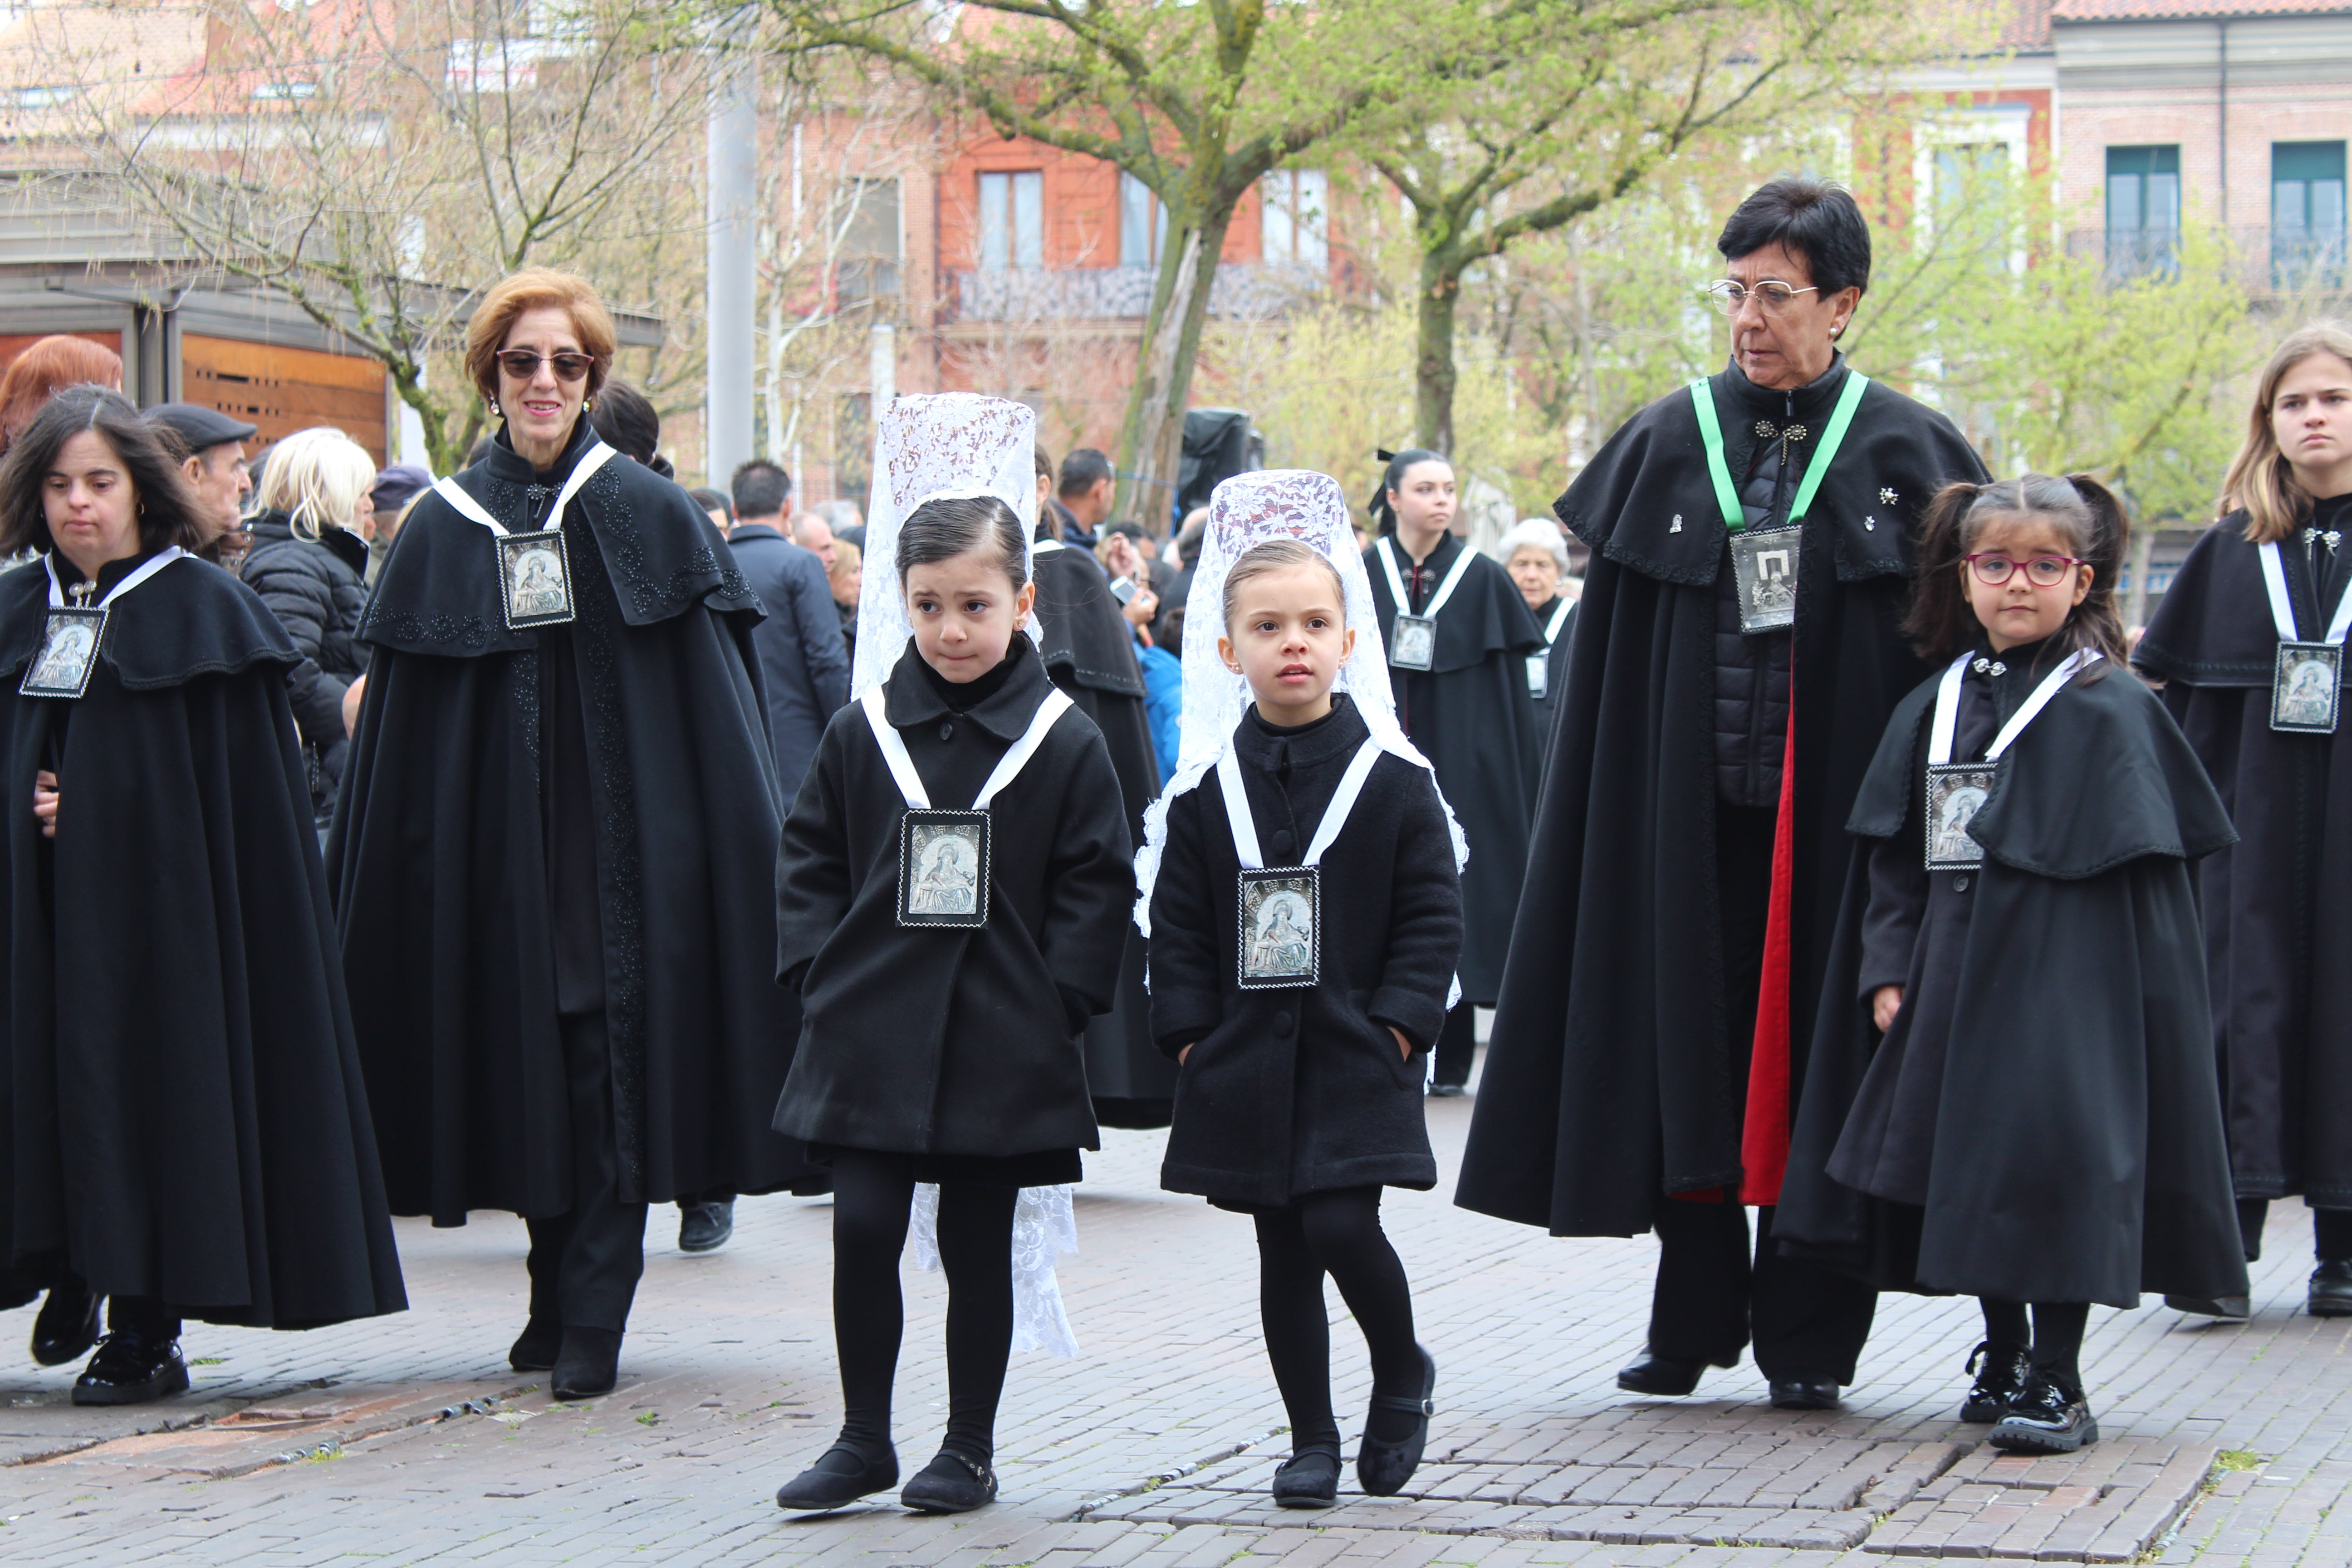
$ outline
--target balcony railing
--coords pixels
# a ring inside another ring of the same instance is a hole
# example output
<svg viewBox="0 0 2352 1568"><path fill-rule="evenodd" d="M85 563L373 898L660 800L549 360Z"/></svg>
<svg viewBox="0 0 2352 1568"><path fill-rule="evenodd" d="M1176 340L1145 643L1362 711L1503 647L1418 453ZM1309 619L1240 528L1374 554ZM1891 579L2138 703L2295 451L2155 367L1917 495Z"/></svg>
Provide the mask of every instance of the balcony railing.
<svg viewBox="0 0 2352 1568"><path fill-rule="evenodd" d="M2351 280L2345 234L2270 226L2233 226L2221 232L2245 286L2258 292L2328 294L2344 291ZM2088 228L2071 231L2066 239L2071 255L2103 258L2108 281L2120 284L2141 277L2169 277L2179 269L2184 241L2178 230Z"/></svg>
<svg viewBox="0 0 2352 1568"><path fill-rule="evenodd" d="M1139 321L1147 314L1158 272L1148 266L1066 269L1019 268L955 272L952 320L966 323L1037 324L1082 321ZM1252 264L1220 264L1212 280L1209 311L1213 317L1250 319L1279 316L1325 287L1327 279L1319 269Z"/></svg>

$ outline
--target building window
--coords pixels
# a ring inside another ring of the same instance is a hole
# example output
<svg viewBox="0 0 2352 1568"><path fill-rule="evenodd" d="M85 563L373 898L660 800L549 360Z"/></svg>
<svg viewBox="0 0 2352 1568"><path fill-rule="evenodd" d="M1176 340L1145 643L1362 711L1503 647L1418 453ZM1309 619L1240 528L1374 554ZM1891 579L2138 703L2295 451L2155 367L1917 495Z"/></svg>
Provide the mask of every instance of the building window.
<svg viewBox="0 0 2352 1568"><path fill-rule="evenodd" d="M980 267L982 271L1043 267L1043 172L1026 171L1013 173L982 173L979 177L981 245Z"/></svg>
<svg viewBox="0 0 2352 1568"><path fill-rule="evenodd" d="M2274 287L2292 289L2315 283L2336 288L2343 274L2347 237L2346 186L2347 155L2345 142L2273 143L2273 222L2271 242Z"/></svg>
<svg viewBox="0 0 2352 1568"><path fill-rule="evenodd" d="M1133 174L1122 172L1119 178L1119 265L1123 267L1158 267L1166 236L1166 210L1151 189Z"/></svg>
<svg viewBox="0 0 2352 1568"><path fill-rule="evenodd" d="M2121 279L2173 268L2180 227L2179 148L2176 145L2106 147L2106 202L2105 256L2109 276Z"/></svg>
<svg viewBox="0 0 2352 1568"><path fill-rule="evenodd" d="M837 300L844 305L896 296L899 291L902 252L899 185L897 179L856 179L845 182L835 192L835 278Z"/></svg>
<svg viewBox="0 0 2352 1568"><path fill-rule="evenodd" d="M1262 258L1268 266L1292 266L1319 273L1328 270L1328 174L1317 170L1278 170L1263 178Z"/></svg>

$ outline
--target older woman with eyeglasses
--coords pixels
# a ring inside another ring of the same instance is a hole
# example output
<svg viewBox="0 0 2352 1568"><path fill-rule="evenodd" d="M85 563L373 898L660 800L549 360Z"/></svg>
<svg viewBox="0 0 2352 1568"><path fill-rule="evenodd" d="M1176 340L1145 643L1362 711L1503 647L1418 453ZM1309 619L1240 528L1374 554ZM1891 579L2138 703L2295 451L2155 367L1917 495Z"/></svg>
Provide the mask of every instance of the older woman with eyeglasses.
<svg viewBox="0 0 2352 1568"><path fill-rule="evenodd" d="M559 1397L609 1390L642 1263L647 1205L715 1189L758 1194L789 1183L800 1158L769 1126L799 1025L775 980L774 859L782 813L750 636L761 612L716 528L684 489L607 447L585 416L609 374L616 344L613 318L583 280L532 268L489 289L467 326L465 363L500 426L481 461L420 497L388 559L355 637L373 650L330 848L353 1006L394 1210L457 1226L477 1207L519 1212L530 1225L530 1316L509 1359L519 1371L550 1371Z"/></svg>
<svg viewBox="0 0 2352 1568"><path fill-rule="evenodd" d="M1718 239L1726 274L1706 286L1728 319L1730 363L1716 375L1671 391L1629 421L1580 472L1554 510L1591 552L1549 743L1546 785L1457 1201L1562 1235L1660 1235L1661 1262L1646 1348L1618 1377L1621 1388L1649 1394L1689 1394L1708 1366L1730 1367L1750 1341L1777 1406L1830 1408L1852 1375L1875 1303L1870 1287L1823 1264L1859 1261L1868 1240L1858 1204L1822 1234L1774 1239L1773 1213L1783 1186L1822 1178L1786 1165L1800 1073L1816 1016L1862 1005L1819 991L1846 877L1845 822L1893 706L1927 673L1899 632L1916 521L1942 484L1987 477L1978 456L1947 418L1855 370L1840 350L1870 280L1871 235L1851 195L1815 179L1790 177L1761 186L1731 215ZM1760 1208L1752 1264L1746 1205Z"/></svg>

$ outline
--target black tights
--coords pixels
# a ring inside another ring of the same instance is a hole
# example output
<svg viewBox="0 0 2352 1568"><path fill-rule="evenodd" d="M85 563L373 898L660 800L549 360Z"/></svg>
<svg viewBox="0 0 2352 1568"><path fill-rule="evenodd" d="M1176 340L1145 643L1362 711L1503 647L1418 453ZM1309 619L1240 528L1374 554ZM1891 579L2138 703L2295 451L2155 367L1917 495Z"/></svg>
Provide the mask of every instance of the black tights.
<svg viewBox="0 0 2352 1568"><path fill-rule="evenodd" d="M2314 1208L2315 1260L2321 1263L2352 1260L2352 1210ZM2236 1202L2245 1258L2250 1263L2260 1259L2263 1235L2270 1200L2242 1197Z"/></svg>
<svg viewBox="0 0 2352 1568"><path fill-rule="evenodd" d="M1979 1297L1987 1340L1996 1346L2030 1347L2032 1367L2068 1391L2079 1394L2082 1388L2079 1358L2090 1304L2038 1302L2032 1305L2032 1330L2029 1335L2026 1304Z"/></svg>
<svg viewBox="0 0 2352 1568"><path fill-rule="evenodd" d="M893 1453L890 1404L904 1322L899 1272L916 1180L910 1162L889 1154L844 1150L835 1152L834 1316L845 1410L840 1442L873 1460ZM950 1291L946 1330L950 1411L943 1446L985 1467L992 1461L994 1421L1009 1360L1013 1317L1011 1273L1011 1239L1017 1187L949 1182L940 1186L937 1241Z"/></svg>
<svg viewBox="0 0 2352 1568"><path fill-rule="evenodd" d="M1402 1266L1379 1224L1381 1187L1367 1186L1309 1194L1255 1215L1261 1261L1261 1310L1265 1342L1292 1428L1294 1453L1316 1447L1338 1447L1340 1440L1330 1396L1328 1319L1323 1289L1324 1274L1333 1277L1369 1344L1376 1392L1417 1399L1422 1394L1423 1371L1414 1330L1410 1288ZM1416 1417L1399 1412L1374 1410L1368 1426L1375 1435L1390 1440L1407 1436Z"/></svg>

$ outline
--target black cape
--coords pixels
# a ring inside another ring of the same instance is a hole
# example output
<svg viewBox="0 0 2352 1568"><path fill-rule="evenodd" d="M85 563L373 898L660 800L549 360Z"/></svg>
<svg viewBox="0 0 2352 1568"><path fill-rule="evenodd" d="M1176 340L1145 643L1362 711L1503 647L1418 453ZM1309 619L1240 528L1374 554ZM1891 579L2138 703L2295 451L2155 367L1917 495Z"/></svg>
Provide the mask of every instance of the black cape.
<svg viewBox="0 0 2352 1568"><path fill-rule="evenodd" d="M1569 653L1571 647L1576 618L1576 607L1571 602L1559 634L1540 656L1544 673L1544 693L1534 699L1538 726L1544 743L1541 753L1547 772L1550 762L1550 738L1562 705L1559 700L1565 689ZM1557 597L1533 615L1539 630L1549 626L1551 616L1559 613L1560 602Z"/></svg>
<svg viewBox="0 0 2352 1568"><path fill-rule="evenodd" d="M1018 775L991 804L987 921L978 928L903 927L898 921L905 800L885 762L862 701L835 712L784 826L777 864L778 975L799 988L806 1017L789 1079L774 1111L778 1129L812 1143L909 1154L1007 1156L1099 1146L1078 1038L1087 1018L1109 1008L1135 895L1125 816L1101 736L1082 711L1064 711ZM883 688L886 721L900 733L934 808L964 809L1053 690L1037 660L1016 637L1002 686L959 715L934 691L911 642Z"/></svg>
<svg viewBox="0 0 2352 1568"><path fill-rule="evenodd" d="M1146 687L1127 623L1100 565L1084 550L1043 541L1036 545L1034 567L1045 664L1053 681L1096 722L1119 783L1133 844L1143 843L1142 815L1160 786L1145 703ZM1097 1117L1105 1125L1130 1128L1168 1126L1175 1083L1173 1067L1152 1047L1145 987L1146 943L1131 923L1111 1012L1089 1021L1085 1031L1086 1066Z"/></svg>
<svg viewBox="0 0 2352 1568"><path fill-rule="evenodd" d="M346 966L394 1209L456 1226L474 1207L551 1215L570 1206L570 1120L558 1026L554 935L540 772L541 637L569 636L585 709L605 1009L613 1047L614 1115L625 1194L654 1203L721 1188L754 1194L788 1184L802 1156L767 1126L797 1028L791 998L774 984L773 853L782 817L751 633L760 613L719 535L684 490L636 463L613 459L587 483L563 519L578 619L547 630L506 629L488 531L428 492L401 532L357 636L375 651L331 846ZM502 443L457 482L512 530L524 526L530 467ZM590 438L586 422L545 484L567 474Z"/></svg>
<svg viewBox="0 0 2352 1568"><path fill-rule="evenodd" d="M1456 1198L1462 1205L1567 1235L1634 1235L1647 1230L1659 1195L1738 1183L1744 1112L1727 1034L1715 847L1716 581L1727 560L1727 530L1711 486L1691 397L1679 388L1628 421L1580 474L1555 510L1591 550L1511 953ZM1946 417L1876 382L1866 392L1803 529L1793 642L1795 710L1790 983L1791 1053L1802 1055L1847 870L1846 818L1889 714L1926 671L1899 632L1917 516L1941 483L1986 477L1977 455ZM1714 379L1718 407L1734 407L1726 373Z"/></svg>
<svg viewBox="0 0 2352 1568"><path fill-rule="evenodd" d="M41 638L49 577L38 563L0 575L0 779L7 811L6 1069L0 1076L0 1262L22 1276L70 1268L102 1295L156 1297L178 1315L254 1327L302 1328L398 1310L405 1306L286 679L301 657L256 594L219 568L192 558L175 561L113 602L87 693L73 702L17 696L19 675ZM56 770L62 792L58 837L45 840L29 806L39 769Z"/></svg>
<svg viewBox="0 0 2352 1568"><path fill-rule="evenodd" d="M2328 736L2275 731L2269 725L2270 688L2277 639L2255 545L2243 537L2243 512L2217 522L2196 542L2134 653L2136 665L2166 683L2165 699L2226 802L2242 839L2199 867L2216 1043L2223 1067L2231 1158L2238 1194L2265 1199L2302 1193L2315 1206L2352 1208L2352 969L2343 959L2352 923L2352 722ZM2280 551L2303 637L2315 639L2325 629L2301 549L2292 543Z"/></svg>
<svg viewBox="0 0 2352 1568"><path fill-rule="evenodd" d="M1433 765L1439 786L1466 837L1470 855L1461 872L1465 930L1459 976L1465 1004L1492 1007L1500 994L1515 910L1520 897L1543 753L1541 725L1526 680L1526 658L1544 650L1542 634L1507 571L1474 551L1471 564L1437 618L1432 668L1423 672L1390 668L1402 727ZM1363 558L1384 647L1391 647L1396 607L1378 553L1369 550ZM1441 581L1466 543L1449 533L1430 558ZM1398 572L1408 574L1411 561L1398 546Z"/></svg>
<svg viewBox="0 0 2352 1568"><path fill-rule="evenodd" d="M2222 804L2177 728L2143 684L2113 666L2065 686L1998 762L1994 787L1969 827L1987 854L1977 871L1919 873L1964 895L1945 917L1963 928L1937 949L1936 975L1909 972L1906 1012L1930 988L1945 996L1948 1027L1905 1039L1905 1018L1880 1043L1864 991L1884 978L1861 974L1873 847L1924 857L1923 773L1936 679L1913 691L1896 710L1853 807L1854 847L1774 1232L1783 1252L1843 1268L1882 1288L2135 1307L2142 1290L2209 1298L2245 1294L2246 1280L2225 1152L2189 865L2235 837ZM1885 1118L1908 1052L1928 1063L1927 1119ZM1839 1178L1874 1184L1904 1164L1925 1166L1917 1205L1873 1199ZM2004 718L2032 684L2012 670Z"/></svg>

